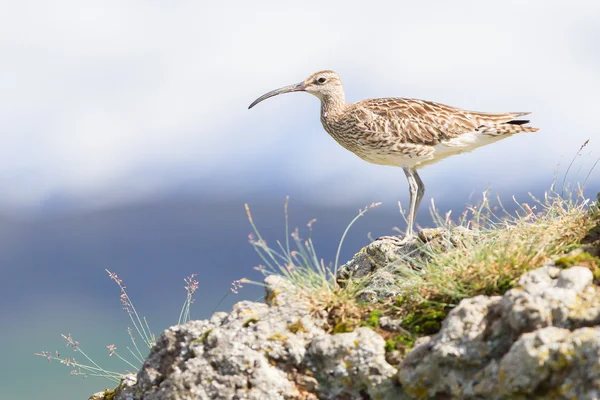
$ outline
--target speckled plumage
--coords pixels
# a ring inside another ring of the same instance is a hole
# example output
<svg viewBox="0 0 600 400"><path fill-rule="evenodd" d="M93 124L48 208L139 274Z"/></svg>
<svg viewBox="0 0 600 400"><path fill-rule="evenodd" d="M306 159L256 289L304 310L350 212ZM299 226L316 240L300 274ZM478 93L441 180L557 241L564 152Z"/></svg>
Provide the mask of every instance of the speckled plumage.
<svg viewBox="0 0 600 400"><path fill-rule="evenodd" d="M370 99L348 104L343 101L343 89L340 81L337 98L329 96L322 98L321 121L326 131L341 145L367 161L378 164L412 167L417 167L433 163L448 156L473 149L519 132L532 132L538 129L510 122L529 113L519 112L494 114L468 111L434 102L407 98L392 98ZM325 74L339 82L339 77L331 71L315 73L306 80Z"/></svg>
<svg viewBox="0 0 600 400"><path fill-rule="evenodd" d="M265 99L278 94L296 91L306 91L318 97L321 101L321 121L324 128L338 143L364 160L376 164L402 167L409 181L411 197L407 238L413 235L412 224L424 191L424 186L415 170L453 155L469 151L520 132L536 132L537 128L524 125L530 121L517 119L528 112L488 113L470 111L434 102L407 98L391 98L369 99L350 104L346 104L343 87L339 77L335 72L327 70L315 73L299 84L285 87L265 94L252 103L250 108Z"/></svg>

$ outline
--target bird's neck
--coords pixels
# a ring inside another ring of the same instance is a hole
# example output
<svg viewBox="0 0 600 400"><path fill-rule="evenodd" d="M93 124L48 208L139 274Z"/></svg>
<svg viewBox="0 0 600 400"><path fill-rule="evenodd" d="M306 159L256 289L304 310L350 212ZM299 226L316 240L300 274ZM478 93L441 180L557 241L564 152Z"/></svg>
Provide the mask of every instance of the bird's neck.
<svg viewBox="0 0 600 400"><path fill-rule="evenodd" d="M332 117L338 115L343 112L346 105L345 98L343 93L333 96L329 95L325 96L321 99L321 114L325 117Z"/></svg>

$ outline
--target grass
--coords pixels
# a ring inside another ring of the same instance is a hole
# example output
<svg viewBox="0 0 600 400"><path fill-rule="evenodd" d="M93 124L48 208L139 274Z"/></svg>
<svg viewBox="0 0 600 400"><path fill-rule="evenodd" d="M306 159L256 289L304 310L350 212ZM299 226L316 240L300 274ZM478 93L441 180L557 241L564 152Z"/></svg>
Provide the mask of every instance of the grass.
<svg viewBox="0 0 600 400"><path fill-rule="evenodd" d="M508 213L499 200L496 207L491 206L486 193L480 206L469 208L459 219L459 224L454 224L447 215L443 218L434 211L434 218L439 228L460 234L455 244L444 243L445 251L426 246L420 247L426 258L406 258L394 268L398 276L403 278L399 284L406 295L433 301L441 301L454 305L461 299L481 294L490 295L501 294L516 285L516 281L525 271L539 266L554 257L568 253L578 247L591 229L598 224L598 211L596 203L592 204L578 191L568 198L564 198L551 190L541 200L531 196L531 202L519 204L515 214Z"/></svg>
<svg viewBox="0 0 600 400"><path fill-rule="evenodd" d="M110 356L119 359L127 368L126 373L139 370L150 348L157 342L145 317L140 316L126 290L126 286L116 273L106 270L111 280L117 284L120 290L120 300L123 308L127 313L133 328L128 326L127 330L132 346L126 346L128 356L123 355L117 351L117 347L113 344L106 346ZM43 351L33 355L46 358L49 363L53 361L70 368L70 375L86 378L91 376L104 378L114 383L119 383L124 373L113 371L98 365L83 349L78 341L72 338L70 334L66 335L62 334L62 338L66 341L66 346L86 360L82 362L73 357L66 357L59 352ZM184 279L187 296L180 312L178 324L184 323L190 320L191 316L190 311L194 294L198 287L198 282L193 278L197 275L193 274ZM139 346L137 341L142 342Z"/></svg>
<svg viewBox="0 0 600 400"><path fill-rule="evenodd" d="M350 222L345 230L339 243L334 264L325 265L324 261L318 257L311 237L312 227L316 220L311 220L307 225L309 234L307 239L302 239L297 228L290 233L289 226L288 204L289 196L284 205L286 239L284 243L277 241L275 247L269 246L262 236L254 221L249 207L246 203L247 216L254 232L249 235L249 243L253 246L263 263L254 268L265 275L276 274L282 275L298 289L298 295L311 302L315 312L325 309L329 315L330 323L330 332L337 333L353 330L361 318L361 314L365 311L356 300L357 295L366 283L366 280L353 280L343 287L337 282L336 275L338 267L339 257L345 236L356 221L370 210L376 207L381 203L373 203L360 210L355 218ZM245 280L245 282L261 285L263 283Z"/></svg>
<svg viewBox="0 0 600 400"><path fill-rule="evenodd" d="M348 279L342 287L336 279L339 251L335 264L327 266L318 258L310 236L312 221L309 225L309 239L301 240L297 229L289 235L296 247L292 250L288 241L284 244L276 241L277 249L270 248L260 235L248 207L248 217L255 232L250 241L265 264L256 268L267 275L274 273L284 275L297 289L298 295L310 302L315 310L327 310L330 332L335 334L351 331L363 325L379 332L386 341L386 350L405 354L419 336L434 334L438 331L447 313L463 299L479 295L500 295L517 285L518 278L526 271L539 267L551 259L558 259L560 265L569 266L574 264L587 266L600 278L598 254L591 256L586 252L577 259L564 258L581 246L595 229L600 231L600 214L597 203L585 198L581 189L568 191L565 198L552 188L540 200L532 196L527 204L515 201L517 212L509 212L499 199L493 205L485 192L479 205L467 208L454 223L449 212L443 216L432 206L437 235L425 242L419 242L414 253L387 267L397 276L396 282L400 295L394 298L383 298L373 304L362 303L357 299L370 278ZM387 332L378 325L383 315L402 320L402 332ZM358 218L375 205L359 211ZM600 253L600 238L595 245ZM287 204L286 200L285 211L287 232Z"/></svg>
<svg viewBox="0 0 600 400"><path fill-rule="evenodd" d="M438 332L447 313L463 299L479 295L500 295L517 285L518 278L525 272L553 259L557 266L565 268L580 264L592 270L595 284L600 284L600 213L597 203L585 198L581 189L565 192L564 187L559 195L553 188L540 199L531 196L529 203L516 202L517 209L515 213L508 212L500 200L492 205L486 191L478 205L467 208L454 223L451 212L441 215L432 202L432 214L436 226L427 240L418 242L415 251L392 265L384 266L394 272L399 295L393 298L382 298L374 303L362 303L358 298L369 282L369 277L345 280L342 286L337 277L340 253L346 235L354 223L380 203L374 203L362 209L348 225L339 243L334 263L327 265L318 256L311 236L314 219L308 223L308 239L301 239L299 229L289 232L288 211L288 198L285 203L285 241L270 247L260 234L247 204L247 214L254 232L248 240L264 263L255 268L266 275L277 274L284 276L296 289L297 295L306 299L316 313L327 312L328 332L335 334L350 332L359 327L366 327L377 331L383 338L392 363L398 363L420 337ZM119 359L132 371L138 370L143 363L144 355L156 342L146 319L139 315L118 276L107 270L110 278L119 286L123 308L128 313L133 327L127 330L133 346L125 348L133 361L118 353L114 345L106 346L110 355ZM69 335L61 335L68 346L87 361L81 362L54 352L45 351L34 354L71 368L71 375L103 377L118 384L123 374L103 368L84 352L79 343ZM180 311L178 325L191 319L190 309L198 284L193 275L185 279L186 299ZM400 331L388 332L379 325L383 316L401 320ZM244 279L233 282L231 288L216 305L215 310L230 293L237 294L243 283L263 284ZM306 331L300 320L287 328L293 333ZM251 317L243 324L248 327L258 321ZM208 331L196 342L203 342L208 336ZM579 156L586 143L577 151Z"/></svg>
<svg viewBox="0 0 600 400"><path fill-rule="evenodd" d="M339 257L345 236L355 221L373 208L377 207L380 203L374 203L360 210L357 215L349 224L343 234L338 246L335 264L325 265L324 261L318 257L311 235L312 227L316 220L311 220L307 225L309 232L308 239L302 239L298 227L290 234L289 225L288 205L289 196L284 204L286 238L285 243L276 240L276 248L270 247L261 235L253 219L249 206L246 203L246 212L254 233L249 235L249 243L253 246L263 263L254 268L265 275L280 274L297 287L311 292L320 293L323 299L327 297L332 299L343 298L348 294L352 295L354 287L341 288L336 279ZM253 282L244 278L244 282L263 285L259 282Z"/></svg>

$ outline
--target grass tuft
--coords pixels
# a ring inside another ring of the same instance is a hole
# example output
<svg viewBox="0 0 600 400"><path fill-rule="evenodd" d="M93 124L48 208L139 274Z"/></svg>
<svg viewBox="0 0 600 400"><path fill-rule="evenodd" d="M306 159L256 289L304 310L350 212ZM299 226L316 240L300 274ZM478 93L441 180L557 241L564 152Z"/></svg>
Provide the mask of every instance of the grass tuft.
<svg viewBox="0 0 600 400"><path fill-rule="evenodd" d="M483 193L481 203L466 209L454 223L450 212L442 216L432 203L432 214L436 225L434 237L418 242L415 251L392 265L387 266L394 274L399 295L394 298L379 299L375 304L360 302L358 297L368 282L369 277L345 280L342 288L335 278L339 255L333 267L326 267L322 259L318 258L311 238L302 241L297 229L290 234L287 230L287 199L285 204L286 232L297 247L293 251L287 238L285 247L277 242L277 250L269 247L258 231L247 206L247 214L254 231L249 240L265 264L255 268L266 274L281 274L298 289L296 294L309 301L316 313L325 309L328 316L329 332L334 334L350 332L361 326L369 327L381 334L386 341L386 350L395 357L396 363L412 347L418 337L437 333L448 313L463 299L479 295L500 295L517 285L518 278L526 271L536 268L553 259L561 266L586 265L593 271L597 284L600 277L600 214L597 204L584 197L580 189L568 193L565 198L551 189L541 200L530 194L530 201L526 203L515 202L517 212L509 212L498 198L496 204L491 203L487 192ZM584 252L570 258L566 256L582 246L590 235L597 235L597 254ZM387 332L379 326L379 319L384 316L401 320L401 332ZM357 218L365 214L373 205L359 211ZM310 230L314 221L308 224Z"/></svg>
<svg viewBox="0 0 600 400"><path fill-rule="evenodd" d="M349 224L341 238L336 256L336 263L327 265L318 257L311 237L312 227L316 220L311 220L307 225L309 232L308 239L301 238L298 227L293 232L289 232L288 197L284 206L286 235L285 246L279 241L275 242L277 246L269 246L260 233L255 223L248 205L246 203L246 212L254 233L249 235L249 243L253 246L263 263L255 268L264 275L278 274L283 276L298 289L297 294L312 303L315 311L325 309L330 316L330 332L349 332L355 329L359 324L356 320L363 311L354 300L364 285L364 281L356 280L351 282L342 288L336 280L337 263L339 259L339 253L346 235L350 228L358 218L362 217L372 208L377 207L380 203L374 203L360 210L357 215ZM262 282L254 282L246 279L245 282L263 286ZM275 299L267 299L270 303ZM276 296L277 292L271 295Z"/></svg>
<svg viewBox="0 0 600 400"><path fill-rule="evenodd" d="M113 344L106 346L110 356L118 359L126 365L127 370L123 373L110 370L102 367L91 358L82 348L79 342L70 335L61 335L66 342L66 346L83 357L85 361L81 362L74 357L64 357L59 351L42 351L33 355L45 358L50 362L55 361L71 369L70 375L86 378L91 376L104 378L118 384L125 373L131 373L139 370L147 354L156 342L155 336L152 332L146 318L139 315L133 303L126 290L126 286L116 273L106 270L110 279L116 283L120 290L120 300L123 308L129 316L133 328L128 327L127 330L132 346L127 348L128 356L123 355L117 351L117 347ZM190 310L194 299L194 295L198 287L198 283L194 278L197 274L192 274L184 279L187 296L181 309L179 317L178 324L188 322L191 318ZM107 390L104 398L112 398L108 395L114 392ZM138 339L143 345L138 347Z"/></svg>
<svg viewBox="0 0 600 400"><path fill-rule="evenodd" d="M599 223L597 203L591 204L579 190L565 199L551 190L540 200L531 195L531 203L519 203L515 200L517 211L513 214L509 213L498 199L498 206L491 206L486 192L479 206L469 207L456 224L434 212L434 217L439 227L456 234L452 244L444 243L444 251L437 251L435 247L421 246L420 250L426 257L405 257L395 268L396 274L404 279L398 281L404 295L419 300L454 306L462 299L479 295L500 295L516 285L518 279L524 272L537 267L558 256L566 254L579 247L590 230Z"/></svg>

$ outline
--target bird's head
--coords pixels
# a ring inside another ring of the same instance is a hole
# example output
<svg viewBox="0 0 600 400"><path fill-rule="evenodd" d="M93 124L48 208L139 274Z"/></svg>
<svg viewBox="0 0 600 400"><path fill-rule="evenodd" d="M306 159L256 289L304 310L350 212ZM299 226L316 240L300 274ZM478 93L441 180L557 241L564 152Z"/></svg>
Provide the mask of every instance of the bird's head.
<svg viewBox="0 0 600 400"><path fill-rule="evenodd" d="M311 74L310 76L300 83L287 86L274 90L265 94L254 101L249 107L250 109L260 102L266 99L280 94L292 92L304 91L314 95L320 99L330 98L344 101L344 93L340 78L334 71L326 70Z"/></svg>

